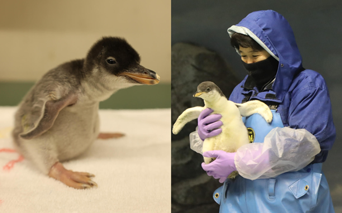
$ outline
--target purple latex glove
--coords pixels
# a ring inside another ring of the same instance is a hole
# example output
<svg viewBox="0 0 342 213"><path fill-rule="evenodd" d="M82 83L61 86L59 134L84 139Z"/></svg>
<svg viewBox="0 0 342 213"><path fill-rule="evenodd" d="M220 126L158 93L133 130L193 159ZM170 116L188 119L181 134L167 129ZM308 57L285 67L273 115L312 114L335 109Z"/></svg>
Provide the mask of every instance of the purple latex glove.
<svg viewBox="0 0 342 213"><path fill-rule="evenodd" d="M213 176L215 179L219 179L219 183L223 183L232 172L237 170L234 161L235 153L228 153L224 151L220 150L215 150L213 151L208 151L203 153L204 158L205 157L216 158L214 161L208 164L202 163L202 169L206 171L209 176Z"/></svg>
<svg viewBox="0 0 342 213"><path fill-rule="evenodd" d="M206 138L215 136L221 133L223 130L218 128L223 125L222 121L219 120L222 118L222 115L218 114L210 114L214 111L213 110L209 108L205 108L200 114L198 118L198 134L200 138L201 138L203 142Z"/></svg>

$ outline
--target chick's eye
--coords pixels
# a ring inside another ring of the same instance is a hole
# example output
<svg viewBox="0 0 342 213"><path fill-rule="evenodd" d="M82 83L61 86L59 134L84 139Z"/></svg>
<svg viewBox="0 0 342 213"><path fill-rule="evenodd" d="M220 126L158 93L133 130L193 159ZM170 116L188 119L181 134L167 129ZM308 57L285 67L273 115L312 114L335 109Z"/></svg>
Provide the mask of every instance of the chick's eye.
<svg viewBox="0 0 342 213"><path fill-rule="evenodd" d="M207 88L206 91L209 92L210 92L210 88Z"/></svg>
<svg viewBox="0 0 342 213"><path fill-rule="evenodd" d="M117 63L115 59L116 58L110 57L109 56L106 60L107 63L113 65L111 64L116 64Z"/></svg>
<svg viewBox="0 0 342 213"><path fill-rule="evenodd" d="M107 59L107 63L111 64L115 64L116 62L115 61L111 59Z"/></svg>

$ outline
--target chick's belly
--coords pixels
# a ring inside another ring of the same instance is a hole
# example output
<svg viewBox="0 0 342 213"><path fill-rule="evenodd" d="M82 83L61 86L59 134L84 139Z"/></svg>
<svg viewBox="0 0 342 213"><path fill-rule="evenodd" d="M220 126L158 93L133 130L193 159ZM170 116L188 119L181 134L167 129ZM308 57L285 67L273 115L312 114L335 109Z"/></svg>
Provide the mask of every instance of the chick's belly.
<svg viewBox="0 0 342 213"><path fill-rule="evenodd" d="M68 119L63 119L66 115L59 116L61 119L56 119L55 123L50 133L51 136L56 143L58 154L58 159L61 161L68 160L72 158L76 157L81 154L88 149L91 144L95 141L98 135L99 131L99 120L97 112L94 115L88 114L88 117L73 115L68 115Z"/></svg>
<svg viewBox="0 0 342 213"><path fill-rule="evenodd" d="M215 150L220 150L228 152L236 152L237 148L238 148L237 145L238 139L239 138L235 137L235 133L227 131L221 131L223 132L219 135L217 137L215 145Z"/></svg>

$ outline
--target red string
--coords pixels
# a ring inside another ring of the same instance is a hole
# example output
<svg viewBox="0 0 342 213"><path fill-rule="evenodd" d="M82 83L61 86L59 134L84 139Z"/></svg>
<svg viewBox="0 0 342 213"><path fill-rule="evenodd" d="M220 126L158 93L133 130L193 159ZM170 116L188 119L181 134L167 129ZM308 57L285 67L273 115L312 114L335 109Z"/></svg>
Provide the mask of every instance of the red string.
<svg viewBox="0 0 342 213"><path fill-rule="evenodd" d="M0 152L9 152L12 153L17 151L13 149L3 148L4 149L0 149Z"/></svg>
<svg viewBox="0 0 342 213"><path fill-rule="evenodd" d="M15 163L17 163L23 161L24 158L21 154L18 159L12 160L7 163L3 168L3 170L9 171L10 170L14 167ZM17 151L13 149L3 148L4 149L0 149L0 152L8 152L13 153Z"/></svg>

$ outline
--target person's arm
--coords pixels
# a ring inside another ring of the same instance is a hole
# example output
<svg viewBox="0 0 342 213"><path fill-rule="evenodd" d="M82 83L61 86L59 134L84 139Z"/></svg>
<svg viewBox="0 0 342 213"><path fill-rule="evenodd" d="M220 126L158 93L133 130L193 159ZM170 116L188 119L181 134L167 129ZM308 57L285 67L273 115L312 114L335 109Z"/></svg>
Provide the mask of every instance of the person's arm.
<svg viewBox="0 0 342 213"><path fill-rule="evenodd" d="M297 171L308 165L320 151L320 147L318 141L311 133L304 129L292 129L288 127L281 128L277 127L270 131L268 135L264 138L264 143L256 143L244 145L237 150L234 160L235 165L239 174L245 178L253 180L258 179L275 177L283 173L291 171Z"/></svg>

